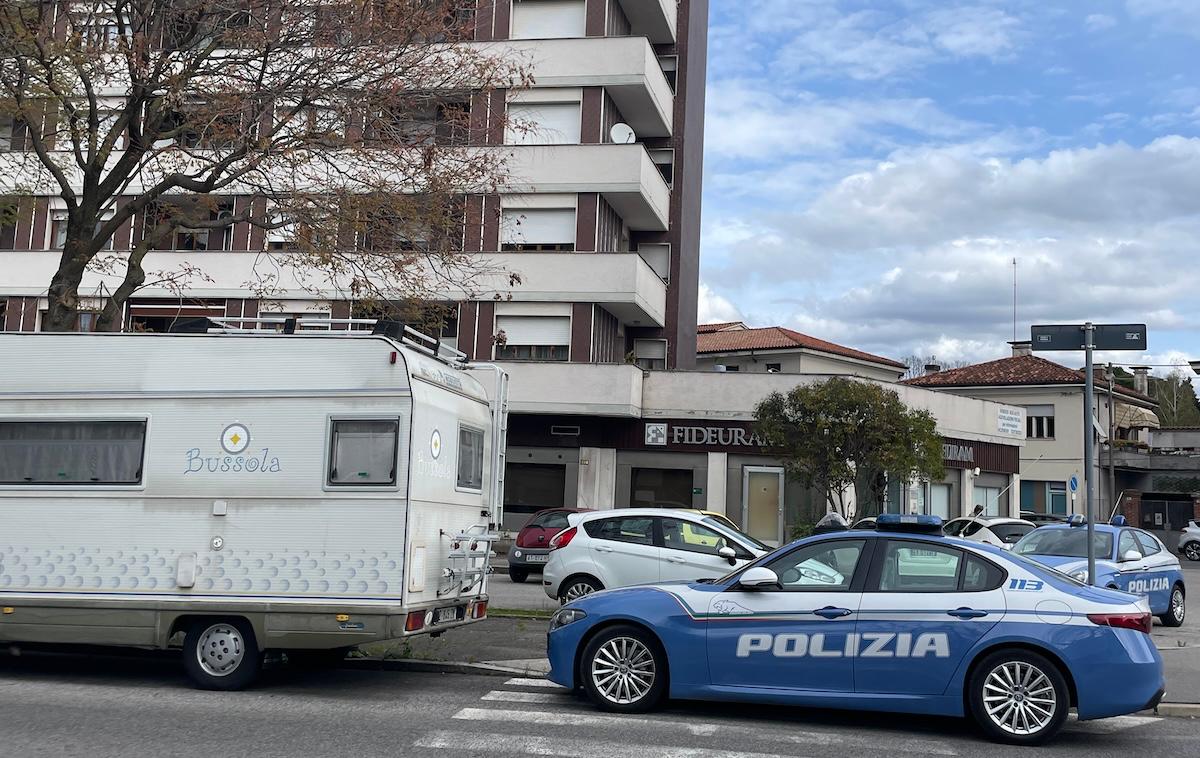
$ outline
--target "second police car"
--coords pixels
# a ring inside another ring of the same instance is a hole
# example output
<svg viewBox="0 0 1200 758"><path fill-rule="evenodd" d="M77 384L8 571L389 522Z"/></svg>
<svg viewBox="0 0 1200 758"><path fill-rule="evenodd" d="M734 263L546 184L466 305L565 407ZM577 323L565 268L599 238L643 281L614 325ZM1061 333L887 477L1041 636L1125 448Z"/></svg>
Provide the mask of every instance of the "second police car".
<svg viewBox="0 0 1200 758"><path fill-rule="evenodd" d="M937 517L880 516L877 531L841 531L799 540L715 580L646 585L595 593L569 603L553 616L547 639L552 681L570 688L581 687L600 708L613 711L649 711L665 698L741 701L972 717L992 740L1035 745L1054 736L1074 707L1080 719L1099 719L1155 707L1165 692L1162 662L1149 636L1152 620L1147 599L1100 587L1091 587L1033 561L995 547L941 536Z"/></svg>

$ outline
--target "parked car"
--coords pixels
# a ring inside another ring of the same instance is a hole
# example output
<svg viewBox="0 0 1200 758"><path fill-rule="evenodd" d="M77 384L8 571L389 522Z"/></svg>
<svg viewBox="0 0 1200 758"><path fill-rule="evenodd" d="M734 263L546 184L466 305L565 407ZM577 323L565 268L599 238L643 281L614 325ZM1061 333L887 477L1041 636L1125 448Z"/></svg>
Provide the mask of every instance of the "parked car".
<svg viewBox="0 0 1200 758"><path fill-rule="evenodd" d="M587 512L579 509L561 508L551 508L536 512L520 530L508 554L508 575L513 582L520 583L525 582L530 573L536 572L540 573L548 560L550 549L550 541L556 534L570 526L569 515Z"/></svg>
<svg viewBox="0 0 1200 758"><path fill-rule="evenodd" d="M768 552L747 535L711 517L691 511L654 508L632 508L587 513L578 518L578 522L552 539L550 557L543 574L543 588L548 596L566 602L596 591L655 581L694 580L717 577Z"/></svg>
<svg viewBox="0 0 1200 758"><path fill-rule="evenodd" d="M1121 590L1147 598L1152 613L1158 616L1164 625L1174 627L1181 626L1186 616L1185 604L1186 590L1179 560L1151 533L1127 526L1123 517L1118 516L1112 524L1094 524L1093 553L1096 559L1096 578L1093 585ZM1080 520L1067 525L1041 527L1023 537L1013 548L1013 552L1049 566L1080 581L1087 582L1087 533L1084 522Z"/></svg>
<svg viewBox="0 0 1200 758"><path fill-rule="evenodd" d="M1041 513L1030 511L1021 511L1019 515L1021 519L1031 522L1037 525L1061 523L1066 523L1069 517L1064 514Z"/></svg>
<svg viewBox="0 0 1200 758"><path fill-rule="evenodd" d="M1188 526L1184 528L1179 540L1178 552L1192 561L1200 561L1200 527L1195 520L1189 521Z"/></svg>
<svg viewBox="0 0 1200 758"><path fill-rule="evenodd" d="M668 698L765 703L973 718L991 739L1023 745L1043 743L1060 730L1073 706L1081 720L1111 717L1154 707L1164 695L1163 663L1149 635L1152 621L1146 599L1082 584L1043 565L982 543L942 537L938 517L880 515L877 530L831 532L794 542L718 579L692 583L667 582L585 595L565 605L551 619L547 643L551 680L571 690L581 688L601 710L644 713Z"/></svg>
<svg viewBox="0 0 1200 758"><path fill-rule="evenodd" d="M1009 549L1028 533L1038 527L1028 520L1003 517L979 517L960 517L946 522L943 527L943 533L948 536L983 542L1005 549Z"/></svg>

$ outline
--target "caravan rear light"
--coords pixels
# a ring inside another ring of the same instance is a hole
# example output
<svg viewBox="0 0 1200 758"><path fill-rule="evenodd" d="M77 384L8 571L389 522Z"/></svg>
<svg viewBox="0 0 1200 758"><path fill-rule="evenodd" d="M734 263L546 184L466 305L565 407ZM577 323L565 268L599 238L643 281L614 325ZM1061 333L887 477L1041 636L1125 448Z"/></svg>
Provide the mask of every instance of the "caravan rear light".
<svg viewBox="0 0 1200 758"><path fill-rule="evenodd" d="M486 601L480 601L473 604L470 611L471 618L476 619L481 619L486 618L488 602Z"/></svg>
<svg viewBox="0 0 1200 758"><path fill-rule="evenodd" d="M577 527L571 527L559 533L550 540L549 546L551 550L558 549L567 546L577 533Z"/></svg>
<svg viewBox="0 0 1200 758"><path fill-rule="evenodd" d="M1088 619L1098 625L1131 629L1148 634L1152 632L1152 617L1150 612L1144 613L1102 614L1088 614Z"/></svg>
<svg viewBox="0 0 1200 758"><path fill-rule="evenodd" d="M412 611L407 616L405 626L405 630L409 632L419 631L432 622L432 611Z"/></svg>

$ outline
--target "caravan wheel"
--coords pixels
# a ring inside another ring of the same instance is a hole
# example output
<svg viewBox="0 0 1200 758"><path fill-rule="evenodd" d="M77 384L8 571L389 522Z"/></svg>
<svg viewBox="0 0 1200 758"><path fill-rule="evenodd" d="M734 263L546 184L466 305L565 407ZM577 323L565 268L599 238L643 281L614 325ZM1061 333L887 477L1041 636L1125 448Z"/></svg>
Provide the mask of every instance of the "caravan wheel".
<svg viewBox="0 0 1200 758"><path fill-rule="evenodd" d="M246 687L256 679L261 669L262 658L251 626L244 619L202 619L193 623L186 634L184 644L184 666L189 676L199 688L213 690L237 690Z"/></svg>

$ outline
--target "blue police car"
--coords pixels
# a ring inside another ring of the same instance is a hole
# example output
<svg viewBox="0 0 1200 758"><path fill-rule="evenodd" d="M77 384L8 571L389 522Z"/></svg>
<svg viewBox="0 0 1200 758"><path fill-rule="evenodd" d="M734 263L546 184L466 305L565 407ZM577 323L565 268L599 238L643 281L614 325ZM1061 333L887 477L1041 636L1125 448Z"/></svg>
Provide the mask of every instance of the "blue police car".
<svg viewBox="0 0 1200 758"><path fill-rule="evenodd" d="M1056 734L1074 707L1080 719L1104 718L1154 707L1164 694L1163 664L1149 636L1152 621L1147 599L1083 583L1029 559L984 544L942 537L937 517L880 516L876 531L841 530L799 540L715 580L644 585L595 593L566 604L551 620L547 646L552 680L569 688L582 688L601 709L622 712L648 711L666 698L743 701L954 716L970 715L993 740L1035 745Z"/></svg>
<svg viewBox="0 0 1200 758"><path fill-rule="evenodd" d="M1110 524L1094 524L1093 538L1097 577L1093 584L1144 596L1148 599L1151 611L1166 626L1177 627L1183 624L1186 614L1186 589L1179 560L1151 533L1128 526L1123 516L1116 516ZM1044 526L1028 533L1014 546L1013 551L1070 575L1081 581L1087 581L1087 531L1082 517L1074 516L1066 525Z"/></svg>

